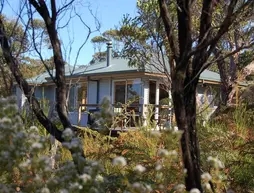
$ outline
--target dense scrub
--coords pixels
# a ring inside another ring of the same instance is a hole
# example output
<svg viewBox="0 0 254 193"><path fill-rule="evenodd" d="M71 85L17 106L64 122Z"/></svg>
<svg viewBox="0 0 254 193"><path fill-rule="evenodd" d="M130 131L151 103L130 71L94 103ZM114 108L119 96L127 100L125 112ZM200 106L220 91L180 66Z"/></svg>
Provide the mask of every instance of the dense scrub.
<svg viewBox="0 0 254 193"><path fill-rule="evenodd" d="M47 135L38 123L26 121L26 126L17 111L14 99L0 99L0 159L1 171L0 186L1 192L40 192L44 193L53 192L65 193L70 192L145 192L185 192L183 183L185 172L181 159L181 154L178 141L182 134L175 128L168 128L160 132L145 128L122 133L118 138L112 138L86 128L80 128L79 137L82 141L87 160L82 163L82 158L77 155L80 165L74 165L68 149L81 147L69 128L65 130L64 135L66 142L62 144L58 144ZM253 136L252 113L243 106L228 114L212 123L198 125L202 163L202 179L205 192L212 192L213 188L217 192L225 192L231 189L235 192L254 192L254 172L253 148ZM77 172L76 167L84 167L82 175ZM194 189L192 193L199 192ZM38 126L31 126L31 123Z"/></svg>
<svg viewBox="0 0 254 193"><path fill-rule="evenodd" d="M227 185L232 188L236 192L254 192L254 175L253 170L254 172L254 110L243 104L235 108L230 108L222 113L208 124L204 126L200 126L199 138L200 138L201 155L203 160L210 156L218 157L225 165L224 170L224 176L222 176ZM204 161L203 168L209 170Z"/></svg>

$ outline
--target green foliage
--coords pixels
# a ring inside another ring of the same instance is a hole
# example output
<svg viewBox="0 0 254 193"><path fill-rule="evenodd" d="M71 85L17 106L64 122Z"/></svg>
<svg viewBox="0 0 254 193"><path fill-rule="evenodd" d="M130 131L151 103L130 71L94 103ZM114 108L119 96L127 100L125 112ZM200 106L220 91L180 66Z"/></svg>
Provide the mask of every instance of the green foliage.
<svg viewBox="0 0 254 193"><path fill-rule="evenodd" d="M44 66L40 60L33 59L24 55L31 50L32 45L33 41L25 30L23 25L19 18L9 18L3 15L0 15L3 22L8 40L11 47L11 51L14 57L19 60L19 67L25 79L26 78L30 78L41 73L45 70ZM12 95L12 89L14 82L13 76L12 76L9 68L3 56L2 50L0 50L0 95L4 97ZM48 41L47 35L43 35L45 30L45 26L44 26L42 21L38 19L33 20L34 27L32 28L29 24L28 31L33 29L36 34L35 36L37 47L38 45L42 46L41 43ZM43 41L36 39L43 38Z"/></svg>
<svg viewBox="0 0 254 193"><path fill-rule="evenodd" d="M85 129L82 134L87 155L87 159L84 163L81 161L72 162L83 158L78 155L72 157L68 156L63 148L74 150L80 147L78 142L73 136L71 129L66 129L63 134L65 141L56 156L57 163L57 168L51 169L51 157L45 152L48 142L47 137L40 135L38 128L34 126L27 129L23 124L21 119L17 113L17 109L15 103L15 99L1 99L0 104L1 109L0 120L1 143L0 154L1 170L2 175L1 179L1 188L2 192L15 192L15 189L24 192L104 192L107 190L114 193L116 189L121 192L128 190L132 192L144 192L143 190L149 192L154 188L162 188L162 184L173 186L168 182L177 183L178 178L174 175L166 176L169 174L162 168L171 168L172 174L177 173L179 165L178 148L178 140L180 135L176 132L172 132L165 134L149 132L136 131L124 133L117 139L113 139ZM83 173L79 174L76 170L82 163ZM171 147L176 150L170 151ZM124 156L127 158L120 158ZM153 178L154 175L158 177ZM102 166L99 162L103 163Z"/></svg>
<svg viewBox="0 0 254 193"><path fill-rule="evenodd" d="M74 151L81 146L70 129L66 129L63 136L66 141L59 148L55 156L56 166L52 169L52 156L49 149L49 137L40 132L40 128L33 126L29 127L24 125L17 111L15 98L0 99L0 157L1 173L0 184L1 192L6 193L19 191L24 192L69 192L73 193L86 192L131 192L135 193L152 192L185 192L185 187L181 184L184 180L184 169L181 160L181 152L179 148L179 143L182 133L174 129L167 128L162 131L143 129L122 132L118 138L113 138L91 130L87 128L80 128L79 134L83 142L82 146L85 152L87 159L84 163L81 156L73 157L67 149ZM253 128L248 117L241 117L237 111L245 112L250 115L246 108L242 107L231 114L231 121L228 117L205 126L199 126L202 164L202 181L205 192L211 192L210 180L213 184L216 192L222 192L229 187L238 192L252 192L254 187L253 176L254 162L253 157ZM83 174L77 173L77 162L73 162L74 158L81 161L83 169ZM236 122L243 118L247 123L238 128ZM102 107L107 109L107 105ZM245 128L246 132L242 132Z"/></svg>
<svg viewBox="0 0 254 193"><path fill-rule="evenodd" d="M91 41L93 43L106 43L108 41L105 37L101 36L96 36L92 38Z"/></svg>
<svg viewBox="0 0 254 193"><path fill-rule="evenodd" d="M172 54L170 50L165 31L159 8L158 1L154 0L149 0L145 1L139 0L141 1L137 1L137 16L133 17L126 15L123 17L119 31L121 38L124 43L124 46L121 53L123 57L128 58L130 66L136 66L142 69L151 67L156 69L162 72L162 73L167 72L166 74L169 75L169 57ZM171 31L174 35L172 39L175 45L179 45L175 37L178 35L177 24L177 7L176 3L172 2L168 2L168 8L170 11L170 21L172 24ZM200 7L197 7L197 12L193 11L193 13L199 13ZM195 26L200 24L195 20ZM192 34L197 34L194 29ZM195 15L195 19L200 17Z"/></svg>
<svg viewBox="0 0 254 193"><path fill-rule="evenodd" d="M46 30L46 27L44 22L42 21L44 20L38 19L32 19L34 20L30 21L29 26L32 30L32 28L35 29L42 30Z"/></svg>
<svg viewBox="0 0 254 193"><path fill-rule="evenodd" d="M106 60L107 53L106 51L102 51L102 48L105 47L106 43L110 41L112 44L112 53L111 53L113 58L120 57L121 55L120 53L122 45L122 41L120 33L120 31L116 29L110 29L103 32L101 36L96 36L91 39L91 41L94 46L94 52L93 58L90 62L90 64L93 64L97 62L101 62Z"/></svg>
<svg viewBox="0 0 254 193"><path fill-rule="evenodd" d="M37 134L38 131L36 127L32 127L25 129L21 119L17 112L16 102L15 98L5 99L2 98L0 102L0 107L1 111L0 118L1 154L0 152L1 158L1 173L5 175L1 179L1 192L15 192L15 189L19 189L23 185L23 192L35 192L37 189L42 187L43 179L48 179L51 175L50 165L49 162L49 158L42 156L38 157L42 152L45 147L45 139ZM31 183L35 181L38 183Z"/></svg>
<svg viewBox="0 0 254 193"><path fill-rule="evenodd" d="M10 19L3 15L0 16L4 24L5 28L6 34L11 43L12 47L11 48L13 53L16 54L19 52L23 53L29 46L29 42L28 38L24 32L25 32L21 23L16 21L16 19Z"/></svg>
<svg viewBox="0 0 254 193"><path fill-rule="evenodd" d="M200 125L199 128L200 131L199 134L201 153L201 157L203 165L203 170L213 173L216 172L210 166L206 164L206 160L208 156L216 157L224 163L224 167L219 170L223 173L221 174L222 183L219 190L222 192L223 186L228 186L237 192L254 192L254 177L252 171L254 166L253 151L254 153L253 144L254 144L253 137L253 110L247 110L246 106L244 105L238 107L234 110L229 112L226 114L221 114L216 120L211 123L207 123L205 127Z"/></svg>
<svg viewBox="0 0 254 193"><path fill-rule="evenodd" d="M101 52L96 52L93 56L93 58L90 62L90 64L93 64L97 62L101 62L106 61L107 53L108 52L105 51Z"/></svg>
<svg viewBox="0 0 254 193"><path fill-rule="evenodd" d="M113 113L110 101L109 100L106 96L102 101L100 106L100 110L97 110L99 111L91 114L93 115L91 115L95 121L91 126L91 128L97 130L98 132L105 133L109 133L109 130L111 127L113 119Z"/></svg>
<svg viewBox="0 0 254 193"><path fill-rule="evenodd" d="M146 16L145 14L139 17L135 17L133 18L126 14L122 20L122 23L120 28L119 33L122 38L124 45L122 52L123 57L128 58L130 66L137 66L142 69L146 63L150 61L154 54L159 53L159 49L157 44L161 44L163 41L163 36L159 33L161 33L161 28L159 32L157 26L157 21L158 17L152 13L147 13L145 9ZM139 8L141 13L143 11L142 8ZM156 38L154 39L150 37Z"/></svg>
<svg viewBox="0 0 254 193"><path fill-rule="evenodd" d="M253 96L254 90L254 84L250 84L250 85L246 87L243 89L242 90L241 96L240 98L240 102L245 104L248 105L253 105L254 103L254 94Z"/></svg>
<svg viewBox="0 0 254 193"><path fill-rule="evenodd" d="M105 33L104 31L102 35L108 39L109 40L113 40L122 41L120 40L119 31L116 29L109 29L111 30L106 30Z"/></svg>
<svg viewBox="0 0 254 193"><path fill-rule="evenodd" d="M253 48L252 50L247 50L242 53L239 54L239 62L238 69L240 70L247 66L249 64L254 60L253 50L254 52Z"/></svg>
<svg viewBox="0 0 254 193"><path fill-rule="evenodd" d="M123 192L124 190L128 190L132 192L133 184L136 182L147 185L150 184L153 189L172 188L181 180L182 182L182 177L180 173L178 173L181 169L178 145L178 141L181 134L177 132L166 131L162 133L156 131L132 130L134 131L124 132L117 138L111 138L92 131L84 131L84 147L86 154L89 159L97 160L102 163L103 163L105 171L104 175L107 176L108 182L106 188L111 192ZM127 163L127 165L121 166L112 165L111 163L114 158L124 156ZM145 171L137 171L142 170L143 166ZM170 173L166 172L170 169Z"/></svg>
<svg viewBox="0 0 254 193"><path fill-rule="evenodd" d="M11 44L11 48L12 54L16 57L20 58L20 54L27 50L28 44L28 39L26 35L24 35L24 31L22 25L14 19L10 19L5 16L0 14L1 19L5 27L6 35L8 38ZM7 66L3 56L2 50L0 50L0 96L6 97L11 95L11 91L13 84L13 77L11 76L9 68Z"/></svg>

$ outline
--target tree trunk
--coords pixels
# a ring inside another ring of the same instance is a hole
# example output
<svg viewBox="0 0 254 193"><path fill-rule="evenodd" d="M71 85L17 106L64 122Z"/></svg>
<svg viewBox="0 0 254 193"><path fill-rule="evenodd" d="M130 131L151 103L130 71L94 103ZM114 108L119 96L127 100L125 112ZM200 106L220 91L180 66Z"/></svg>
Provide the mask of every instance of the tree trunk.
<svg viewBox="0 0 254 193"><path fill-rule="evenodd" d="M47 118L40 107L39 103L35 97L33 92L31 88L28 84L26 80L24 78L18 66L18 62L13 56L11 53L11 50L9 45L8 40L5 35L6 34L5 32L4 25L1 19L0 20L0 32L1 40L0 42L4 57L9 68L17 83L25 95L32 107L32 109L40 123L45 127L45 129L59 141L62 142L64 141L62 137L62 131L58 130L56 126Z"/></svg>
<svg viewBox="0 0 254 193"><path fill-rule="evenodd" d="M61 48L60 41L57 34L54 23L50 23L50 25L49 26L46 22L47 29L50 39L53 50L54 57L54 61L56 72L55 76L57 89L56 90L56 99L57 103L56 105L58 114L62 124L64 128L72 128L72 126L69 120L67 110L67 91L65 75L65 63L63 59Z"/></svg>
<svg viewBox="0 0 254 193"><path fill-rule="evenodd" d="M220 98L219 103L217 108L214 112L211 117L213 118L219 115L219 114L227 105L229 100L229 96L233 89L233 83L231 80L228 68L229 68L226 62L222 59L223 57L221 53L220 53L218 49L214 49L214 52L213 52L216 58L220 59L221 57L221 60L218 60L217 64L217 68L218 67L221 80L220 89Z"/></svg>
<svg viewBox="0 0 254 193"><path fill-rule="evenodd" d="M228 66L224 59L217 62L217 64L219 71L221 79L222 84L221 85L221 100L219 105L220 105L218 109L220 110L221 106L226 106L232 104L232 102L234 95L236 91L235 87L238 76L237 73L237 65L239 62L239 52L234 55L229 56L230 61ZM237 49L239 48L237 31L235 29L234 31L234 42L229 41L230 46L232 51L236 48ZM216 48L215 50L214 48L214 53L217 58L221 58L223 57L219 50ZM229 66L228 68L226 67Z"/></svg>
<svg viewBox="0 0 254 193"><path fill-rule="evenodd" d="M39 103L35 97L33 92L31 88L27 82L24 78L18 66L18 61L12 56L8 40L5 35L5 30L1 18L0 19L0 33L1 41L0 41L3 52L4 57L17 83L24 93L32 107L33 111L35 114L39 122L44 126L46 130L60 142L64 142L64 140L62 136L62 131L58 130L58 129L55 124L52 123L45 115L41 108ZM85 162L85 157L84 152L81 146L80 146L78 150L69 149L71 153L73 160L79 174L82 174L84 165L83 162ZM74 130L75 128L73 127L67 122L70 126L70 128ZM64 125L66 123L61 123Z"/></svg>
<svg viewBox="0 0 254 193"><path fill-rule="evenodd" d="M196 120L196 91L197 81L184 89L184 84L183 80L177 79L173 81L172 88L172 95L174 106L177 124L179 130L184 131L181 140L181 146L184 165L185 169L187 169L187 174L185 178L185 182L187 191L189 191L193 188L197 188L202 191L200 172L200 155L197 135Z"/></svg>
<svg viewBox="0 0 254 193"><path fill-rule="evenodd" d="M232 90L233 86L233 82L231 82L230 77L230 76L227 71L226 66L227 66L225 62L226 61L218 61L217 64L219 71L219 72L221 79L221 99L220 101L222 106L226 106L228 103L229 95Z"/></svg>
<svg viewBox="0 0 254 193"><path fill-rule="evenodd" d="M29 0L29 2L36 10L43 19L45 23L48 34L53 51L55 68L56 72L55 74L55 78L54 82L55 82L57 88L56 97L57 104L56 105L58 114L61 122L64 128L72 128L72 126L68 117L67 109L66 96L66 91L65 70L65 61L64 61L61 49L61 44L58 35L57 26L56 22L58 14L57 8L55 0L50 1L51 7L51 15L50 15L48 7L45 1L40 1L38 2L33 0Z"/></svg>

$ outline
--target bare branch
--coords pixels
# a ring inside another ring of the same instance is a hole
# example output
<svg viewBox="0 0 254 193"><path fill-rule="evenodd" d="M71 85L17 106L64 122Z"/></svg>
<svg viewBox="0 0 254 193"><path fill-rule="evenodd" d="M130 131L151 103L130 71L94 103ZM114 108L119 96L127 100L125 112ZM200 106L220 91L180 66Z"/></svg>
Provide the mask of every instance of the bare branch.
<svg viewBox="0 0 254 193"><path fill-rule="evenodd" d="M214 38L212 38L208 43L207 41L207 46L210 45L210 47L208 51L208 55L210 55L215 47L220 38L227 32L229 28L235 20L245 8L252 5L254 6L254 1L252 0L243 1L245 2L234 12L235 7L236 9L236 5L238 1L239 0L231 0L229 5L228 7L227 14L225 18L220 26L220 28Z"/></svg>
<svg viewBox="0 0 254 193"><path fill-rule="evenodd" d="M64 128L73 128L71 125L70 121L68 118L67 110L66 97L66 90L65 69L65 62L64 62L61 48L61 44L58 35L55 24L55 19L54 21L50 18L48 9L46 4L44 0L39 0L40 6L38 7L34 2L34 0L29 0L29 2L33 5L35 4L37 12L40 14L43 19L45 23L52 47L54 57L55 71L55 79L56 79L55 83L57 87L57 91L56 98L57 103L56 105L58 114L62 124ZM56 0L51 0L54 1Z"/></svg>
<svg viewBox="0 0 254 193"><path fill-rule="evenodd" d="M57 10L56 14L58 15L62 14L60 13L62 12L74 3L75 0L71 0L70 2L64 5L59 9Z"/></svg>
<svg viewBox="0 0 254 193"><path fill-rule="evenodd" d="M30 22L32 27L32 40L34 47L34 48L40 59L46 69L46 70L48 73L53 82L56 83L56 81L52 73L51 72L50 68L48 66L45 62L40 51L38 49L36 44L35 35L34 24L33 19L34 21L33 16L32 9L30 4L29 3L28 11L30 16L28 17L30 18L28 22Z"/></svg>
<svg viewBox="0 0 254 193"><path fill-rule="evenodd" d="M21 47L20 45L18 52L16 54L16 58L18 58L21 53L22 49L22 46L25 40L26 35L28 30L28 21L25 26L25 30L20 43ZM24 3L22 7L21 5L21 8L17 18L15 24L13 28L10 37L11 35L12 37L15 32L17 25L18 27L19 19L22 19L21 15L26 5L26 3Z"/></svg>
<svg viewBox="0 0 254 193"><path fill-rule="evenodd" d="M248 45L243 45L232 51L226 54L222 57L220 57L205 63L201 68L195 75L192 79L192 80L188 82L184 88L187 88L196 78L200 76L200 74L212 64L216 62L222 61L223 60L241 51L242 50L247 49L253 46L254 44L254 42L253 42Z"/></svg>
<svg viewBox="0 0 254 193"><path fill-rule="evenodd" d="M75 7L74 10L76 14L84 26L88 29L88 33L84 41L79 48L76 55L75 59L74 66L76 66L79 55L82 49L87 42L89 38L92 33L99 30L99 28L95 29L97 30L92 31L90 27L86 24L82 17L77 13ZM91 9L89 9L90 13L94 18L95 19L97 20L96 16L94 16Z"/></svg>
<svg viewBox="0 0 254 193"><path fill-rule="evenodd" d="M0 3L0 13L2 13L4 7L5 1L6 0L1 0Z"/></svg>
<svg viewBox="0 0 254 193"><path fill-rule="evenodd" d="M57 128L45 115L40 107L39 103L35 97L34 94L20 71L18 62L14 57L11 52L7 37L5 32L4 25L1 18L0 19L0 42L3 52L4 57L15 79L19 86L24 92L25 95L32 106L33 111L41 124L45 127L47 131L59 141L62 142L64 141L62 137L62 132L59 130Z"/></svg>
<svg viewBox="0 0 254 193"><path fill-rule="evenodd" d="M70 34L72 33L71 32L68 25L67 27L68 35L68 37L69 41L67 45L65 46L63 46L65 57L65 59L70 66L70 60L72 49L72 45L74 42L74 34L72 34L72 38ZM70 70L70 74L73 74L75 67L74 65L73 70ZM67 53L67 48L68 50L68 56ZM73 30L72 32L73 33Z"/></svg>
<svg viewBox="0 0 254 193"><path fill-rule="evenodd" d="M173 25L170 19L170 15L169 14L167 5L165 1L166 0L158 0L159 4L160 12L160 17L162 18L165 28L165 29L167 36L167 40L169 43L171 51L171 57L176 61L178 61L179 53L179 51L175 42L175 39L172 28ZM173 64L172 65L172 61L170 67L171 67L171 71L173 72L175 68Z"/></svg>
<svg viewBox="0 0 254 193"><path fill-rule="evenodd" d="M66 17L67 12L64 12L58 20L57 29L62 29L68 26L70 22L75 16L74 14L72 17L72 13L73 7L72 9L69 16L67 21L66 21L64 25L60 26L59 27L60 24L58 23L62 22L60 21ZM58 16L60 16L59 14Z"/></svg>

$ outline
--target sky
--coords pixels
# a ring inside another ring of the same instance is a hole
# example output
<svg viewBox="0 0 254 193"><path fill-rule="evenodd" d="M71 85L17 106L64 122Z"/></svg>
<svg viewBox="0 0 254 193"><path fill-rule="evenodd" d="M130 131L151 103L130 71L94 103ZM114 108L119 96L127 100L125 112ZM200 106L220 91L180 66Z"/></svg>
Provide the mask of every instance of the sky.
<svg viewBox="0 0 254 193"><path fill-rule="evenodd" d="M109 29L113 29L118 26L124 14L128 14L132 16L136 15L136 0L77 0L75 6L75 11L81 16L82 22L78 16L73 17L69 23L68 22L68 27L63 28L58 31L61 41L63 45L63 53L66 61L71 65L77 64L78 65L83 65L88 64L91 60L94 53L94 49L91 43L91 38L100 34ZM15 17L18 7L17 0L9 0L9 3L5 5L3 13L10 17ZM59 16L59 27L64 26L70 18L70 15L74 16L74 11L69 11L64 15ZM95 31L89 37L86 44L82 48L79 54L79 58L76 57L79 49L82 45L86 39L88 34L88 29L83 24L82 21L89 27L91 31ZM46 58L51 56L52 51L48 50L44 50L43 54ZM59 8L61 2L66 2L61 0L56 0ZM96 27L99 21L100 27L99 31L96 31ZM96 21L92 15L93 14L98 21ZM90 10L92 13L91 15Z"/></svg>
<svg viewBox="0 0 254 193"><path fill-rule="evenodd" d="M80 64L86 64L91 60L94 53L94 49L91 43L90 39L93 37L100 34L109 29L113 29L118 26L124 14L129 14L134 16L136 12L136 0L92 0L90 5L93 13L96 17L101 25L100 30L91 34L90 38L83 48L81 52L77 63ZM75 18L73 26L75 34L74 37L74 48L73 52L71 56L70 63L75 63L76 56L77 51L87 37L87 30L78 19ZM96 30L95 19L91 15L87 9L85 4L85 7L80 7L79 12L83 14L83 18L87 18L86 21L89 26L90 26L92 31ZM63 33L67 43L67 37L69 33Z"/></svg>

